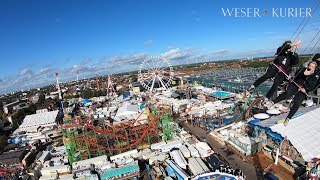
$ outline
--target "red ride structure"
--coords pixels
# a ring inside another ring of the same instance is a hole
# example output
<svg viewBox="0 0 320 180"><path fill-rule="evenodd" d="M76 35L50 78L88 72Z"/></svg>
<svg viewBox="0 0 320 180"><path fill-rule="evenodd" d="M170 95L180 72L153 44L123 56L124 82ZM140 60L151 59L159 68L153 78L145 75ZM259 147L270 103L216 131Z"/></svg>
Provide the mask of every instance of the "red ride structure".
<svg viewBox="0 0 320 180"><path fill-rule="evenodd" d="M132 149L143 149L149 147L151 144L159 142L163 140L168 140L172 138L171 122L172 118L170 112L164 111L156 113L152 113L147 110L140 113L136 119L132 121L109 124L106 125L101 123L96 126L92 124L90 119L84 120L79 120L79 117L73 120L65 121L66 122L63 126L64 143L67 149L68 157L70 163L102 155L112 156ZM147 118L142 118L144 113L147 113Z"/></svg>
<svg viewBox="0 0 320 180"><path fill-rule="evenodd" d="M7 167L0 167L0 179L9 179L16 176L16 172L17 173L15 169Z"/></svg>

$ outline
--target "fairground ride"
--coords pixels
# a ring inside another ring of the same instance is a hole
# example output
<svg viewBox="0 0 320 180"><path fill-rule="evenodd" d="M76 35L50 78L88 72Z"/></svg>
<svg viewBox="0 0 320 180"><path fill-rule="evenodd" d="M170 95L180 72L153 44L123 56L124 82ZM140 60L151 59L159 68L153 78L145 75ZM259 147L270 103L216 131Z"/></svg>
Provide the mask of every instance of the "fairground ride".
<svg viewBox="0 0 320 180"><path fill-rule="evenodd" d="M69 162L71 163L81 160L83 160L102 155L112 156L132 149L143 149L148 147L152 144L157 142L170 140L173 134L171 113L168 109L166 110L159 111L154 108L146 108L144 112L143 110L136 119L132 121L123 122L116 124L100 124L96 126L91 123L92 119L82 120L79 117L72 120L66 120L62 131L64 136L63 140L67 150ZM148 118L140 118L143 113L146 113Z"/></svg>

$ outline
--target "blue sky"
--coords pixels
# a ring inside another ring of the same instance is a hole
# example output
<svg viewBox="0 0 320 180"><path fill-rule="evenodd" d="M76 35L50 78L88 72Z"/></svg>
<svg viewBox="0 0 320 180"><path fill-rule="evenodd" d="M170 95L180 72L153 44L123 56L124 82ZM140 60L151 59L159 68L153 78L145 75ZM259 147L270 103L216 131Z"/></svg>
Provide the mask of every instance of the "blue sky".
<svg viewBox="0 0 320 180"><path fill-rule="evenodd" d="M280 18L265 16L258 18L246 18L224 17L221 8L258 8L262 9L281 8L315 8L315 0L200 0L149 0L142 1L125 0L89 1L77 0L27 1L4 0L0 2L0 55L1 62L0 93L23 89L30 87L38 87L54 82L54 72L59 72L60 77L63 81L75 79L75 72L79 71L80 78L95 76L96 72L101 75L115 73L137 69L141 61L149 55L160 55L170 60L173 65L195 62L253 56L273 55L276 47L291 36L302 21L302 17L290 18L286 17ZM319 10L312 12L312 16L299 36L303 43L300 52L310 42L319 29L320 20Z"/></svg>

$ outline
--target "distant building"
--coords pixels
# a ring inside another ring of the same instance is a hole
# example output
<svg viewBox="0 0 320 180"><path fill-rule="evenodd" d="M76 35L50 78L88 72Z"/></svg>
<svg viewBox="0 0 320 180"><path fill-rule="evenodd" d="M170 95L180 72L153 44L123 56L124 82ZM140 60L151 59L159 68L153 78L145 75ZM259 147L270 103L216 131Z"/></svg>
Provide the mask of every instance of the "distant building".
<svg viewBox="0 0 320 180"><path fill-rule="evenodd" d="M51 95L47 95L46 94L45 99L50 99L48 98L54 99L58 98L58 94L49 94Z"/></svg>
<svg viewBox="0 0 320 180"><path fill-rule="evenodd" d="M122 88L124 87L121 85L117 85L116 87L116 91L118 91Z"/></svg>
<svg viewBox="0 0 320 180"><path fill-rule="evenodd" d="M29 100L33 102L34 103L38 102L39 98L39 94L35 94L35 95L30 97Z"/></svg>
<svg viewBox="0 0 320 180"><path fill-rule="evenodd" d="M135 162L132 162L117 168L108 169L103 171L101 174L101 179L111 179L119 177L124 177L124 180L126 176L131 177L130 179L134 177L138 177L140 172L140 167L139 169L138 161L133 161Z"/></svg>
<svg viewBox="0 0 320 180"><path fill-rule="evenodd" d="M6 114L12 113L14 111L14 107L18 105L19 103L18 99L17 101L7 104L3 106L3 109Z"/></svg>
<svg viewBox="0 0 320 180"><path fill-rule="evenodd" d="M31 115L27 115L24 119L23 122L15 132L19 132L23 131L30 132L35 132L40 126L43 127L52 127L57 125L56 122L56 118L58 114L59 111L57 109L56 111L44 112L39 113Z"/></svg>
<svg viewBox="0 0 320 180"><path fill-rule="evenodd" d="M14 102L7 104L6 103L3 107L3 111L7 114L10 114L19 109L25 108L28 107L28 101L30 101L26 98L24 98L19 100L18 100Z"/></svg>

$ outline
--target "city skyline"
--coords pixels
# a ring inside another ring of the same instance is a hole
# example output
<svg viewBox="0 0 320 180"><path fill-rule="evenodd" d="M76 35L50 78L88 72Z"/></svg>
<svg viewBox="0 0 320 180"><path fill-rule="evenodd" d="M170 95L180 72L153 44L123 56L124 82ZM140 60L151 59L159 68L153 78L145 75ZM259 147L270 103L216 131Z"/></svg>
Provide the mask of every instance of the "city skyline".
<svg viewBox="0 0 320 180"><path fill-rule="evenodd" d="M0 77L0 94L23 89L43 86L55 82L54 72L58 72L62 81L76 79L76 72L79 72L79 78L91 77L98 73L99 75L112 74L133 70L137 70L141 62L150 55L160 55L171 61L173 65L227 59L264 56L270 56L274 54L277 47L290 38L303 21L307 23L297 38L291 38L303 40L299 53L310 53L308 49L304 51L306 47L317 34L320 26L318 4L310 0L302 2L297 0L291 1L289 5L283 0L266 0L252 1L244 0L232 2L220 0L191 1L93 1L53 1L49 2L37 1L2 1L0 9L0 38L2 73ZM264 14L266 9L272 13L271 8L312 8L312 17L274 17ZM221 9L243 8L250 9L256 8L260 10L260 17L243 17L225 16ZM316 43L319 38L317 38L311 46Z"/></svg>

